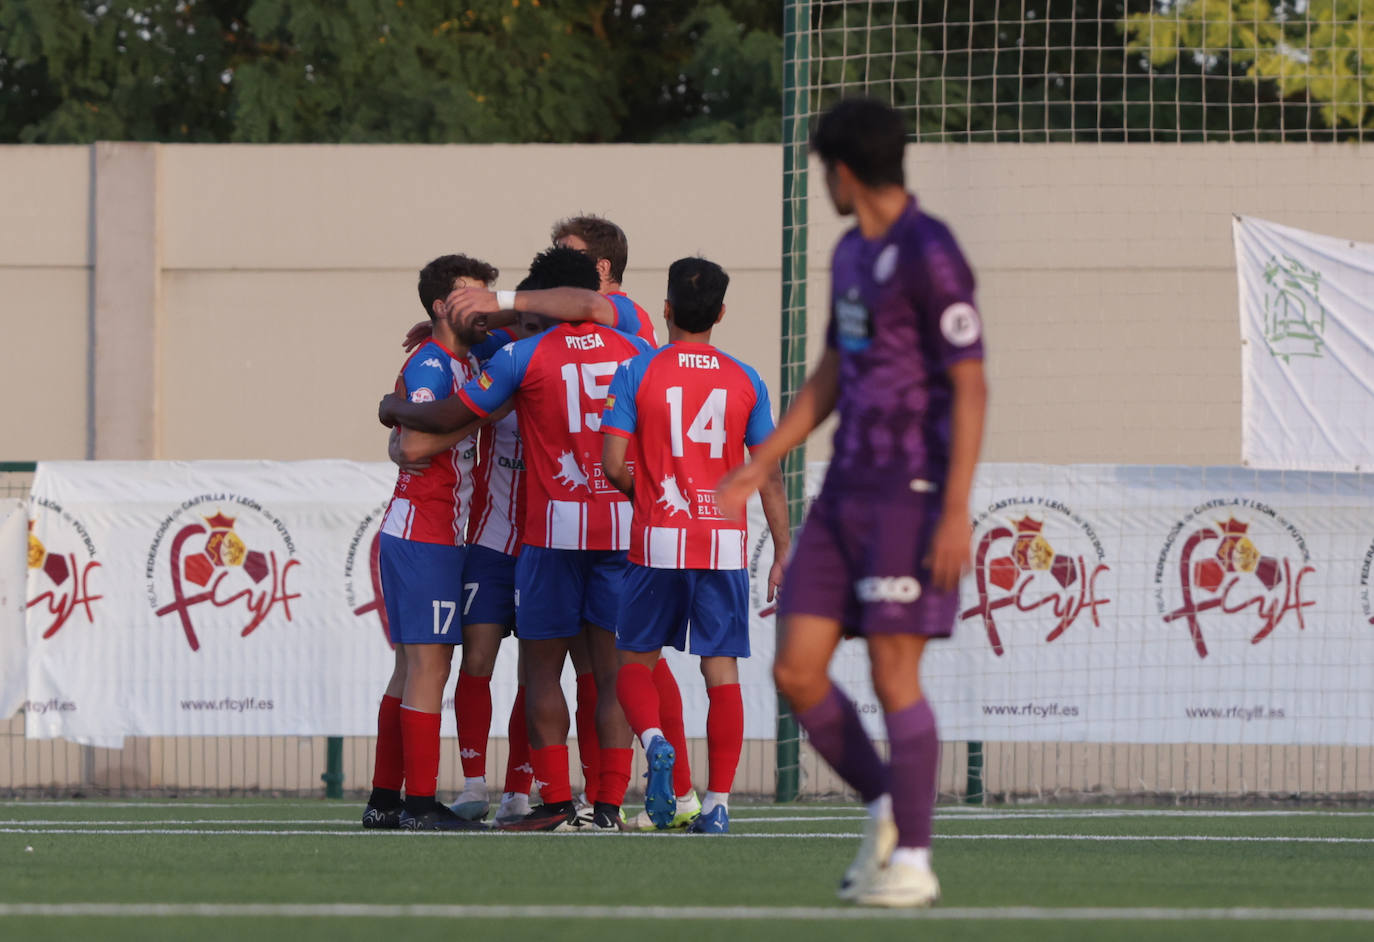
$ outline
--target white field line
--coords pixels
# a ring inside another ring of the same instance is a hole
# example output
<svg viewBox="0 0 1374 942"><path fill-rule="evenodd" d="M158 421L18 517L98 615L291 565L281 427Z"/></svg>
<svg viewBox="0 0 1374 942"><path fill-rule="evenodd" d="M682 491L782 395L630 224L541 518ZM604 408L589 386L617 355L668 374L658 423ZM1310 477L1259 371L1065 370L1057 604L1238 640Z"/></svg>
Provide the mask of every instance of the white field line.
<svg viewBox="0 0 1374 942"><path fill-rule="evenodd" d="M571 905L517 905L255 904L17 903L0 905L0 917L77 917L198 918L250 917L265 918L403 918L527 920L534 919L657 920L802 920L857 921L917 918L936 921L998 920L1068 921L1193 921L1374 922L1374 908L1123 908L1099 907L1065 908L1018 907L940 908L925 910L897 910L807 907L694 907Z"/></svg>
<svg viewBox="0 0 1374 942"><path fill-rule="evenodd" d="M559 832L536 834L503 831L494 829L457 832L458 838L444 832L391 832L362 830L234 829L134 827L116 829L55 827L29 828L0 827L0 833L21 834L38 836L79 834L86 835L272 836L380 837L391 833L457 839L464 837L488 837L545 836L558 838L569 837L656 837L655 832L599 832L589 835L578 832ZM955 840L1134 842L1297 843L1340 844L1374 844L1373 837L1266 836L1162 835L994 834L938 834L939 841ZM853 839L862 836L856 832L781 833L755 833L716 835L710 839Z"/></svg>

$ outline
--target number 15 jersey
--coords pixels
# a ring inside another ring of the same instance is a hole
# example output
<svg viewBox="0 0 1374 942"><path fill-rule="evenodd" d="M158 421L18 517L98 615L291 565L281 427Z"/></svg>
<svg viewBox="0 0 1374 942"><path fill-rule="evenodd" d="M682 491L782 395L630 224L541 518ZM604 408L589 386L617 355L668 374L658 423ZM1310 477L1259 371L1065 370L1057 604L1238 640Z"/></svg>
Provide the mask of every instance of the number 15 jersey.
<svg viewBox="0 0 1374 942"><path fill-rule="evenodd" d="M568 323L507 346L491 357L482 373L459 390L461 400L480 415L489 415L514 395L516 414L525 449L525 507L521 544L555 549L624 550L629 544L631 511L627 498L604 477L600 461L602 450L602 415L610 382L620 364L651 348L645 341L593 322Z"/></svg>
<svg viewBox="0 0 1374 942"><path fill-rule="evenodd" d="M629 438L639 459L635 474L630 562L653 568L740 570L747 567L746 530L739 522L725 518L716 508L714 492L719 480L731 468L745 462L746 449L758 445L774 429L767 389L754 369L709 344L677 342L635 358L615 373L602 422L605 433Z"/></svg>

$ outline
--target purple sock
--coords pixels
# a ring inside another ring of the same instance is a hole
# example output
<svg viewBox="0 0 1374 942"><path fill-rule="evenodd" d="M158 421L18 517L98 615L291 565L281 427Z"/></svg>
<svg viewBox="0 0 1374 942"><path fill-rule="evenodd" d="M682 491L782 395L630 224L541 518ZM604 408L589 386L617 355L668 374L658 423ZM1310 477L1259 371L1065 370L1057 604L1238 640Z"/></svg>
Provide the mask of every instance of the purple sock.
<svg viewBox="0 0 1374 942"><path fill-rule="evenodd" d="M911 706L885 716L891 755L889 766L894 819L898 830L898 846L905 848L927 848L931 846L932 823L938 780L939 739L934 715L927 701L923 699Z"/></svg>
<svg viewBox="0 0 1374 942"><path fill-rule="evenodd" d="M873 801L888 791L888 773L863 727L854 705L833 683L825 698L813 707L795 713L797 720L806 731L812 746L847 784L858 792L865 803Z"/></svg>

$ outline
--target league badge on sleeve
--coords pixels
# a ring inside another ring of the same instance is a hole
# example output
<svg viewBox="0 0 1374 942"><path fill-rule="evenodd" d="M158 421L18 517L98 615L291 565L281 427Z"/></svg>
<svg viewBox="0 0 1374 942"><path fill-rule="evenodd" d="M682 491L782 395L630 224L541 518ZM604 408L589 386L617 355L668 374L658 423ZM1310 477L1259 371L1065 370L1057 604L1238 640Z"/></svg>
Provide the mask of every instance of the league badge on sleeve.
<svg viewBox="0 0 1374 942"><path fill-rule="evenodd" d="M960 302L949 306L942 314L940 320L940 329L947 342L958 347L966 347L978 340L981 335L981 322L977 311L971 304Z"/></svg>

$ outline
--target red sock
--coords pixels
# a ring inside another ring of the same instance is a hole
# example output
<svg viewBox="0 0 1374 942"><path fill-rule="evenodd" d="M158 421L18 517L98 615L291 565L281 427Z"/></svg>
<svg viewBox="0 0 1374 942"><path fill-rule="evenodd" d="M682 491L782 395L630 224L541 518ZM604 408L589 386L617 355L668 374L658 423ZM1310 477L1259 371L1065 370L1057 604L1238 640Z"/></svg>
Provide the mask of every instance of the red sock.
<svg viewBox="0 0 1374 942"><path fill-rule="evenodd" d="M619 806L623 803L630 779L634 753L634 749L601 748L599 759L600 774L597 801Z"/></svg>
<svg viewBox="0 0 1374 942"><path fill-rule="evenodd" d="M528 795L531 789L533 774L526 721L525 702L525 689L523 685L518 687L508 726L509 747L506 776L503 791Z"/></svg>
<svg viewBox="0 0 1374 942"><path fill-rule="evenodd" d="M459 751L463 773L466 778L484 777L486 773L486 755L492 715L492 704L490 688L491 678L470 675L460 670L455 692L455 713Z"/></svg>
<svg viewBox="0 0 1374 942"><path fill-rule="evenodd" d="M665 659L660 658L653 669L653 680L658 692L660 724L666 738L674 748L676 755L674 767L674 791L677 796L687 795L692 789L692 778L684 722L684 713L680 689Z"/></svg>
<svg viewBox="0 0 1374 942"><path fill-rule="evenodd" d="M399 711L403 738L406 793L407 798L435 796L440 756L440 734L441 714L423 712L403 706Z"/></svg>
<svg viewBox="0 0 1374 942"><path fill-rule="evenodd" d="M567 745L560 745L531 749L531 758L535 777L538 782L543 803L552 804L570 801L572 796L569 778L569 754Z"/></svg>
<svg viewBox="0 0 1374 942"><path fill-rule="evenodd" d="M384 695L381 699L378 715L378 729L372 787L399 791L403 788L405 772L400 708L401 698Z"/></svg>
<svg viewBox="0 0 1374 942"><path fill-rule="evenodd" d="M580 759L584 780L584 787L589 801L596 802L599 777L599 740L596 724L597 690L594 675L590 672L576 676L577 703L575 719Z"/></svg>
<svg viewBox="0 0 1374 942"><path fill-rule="evenodd" d="M707 732L709 764L708 790L720 793L729 793L732 787L742 749L744 717L740 684L729 684L707 688L709 706L706 725Z"/></svg>
<svg viewBox="0 0 1374 942"><path fill-rule="evenodd" d="M626 663L617 672L617 696L629 724L638 738L648 729L662 726L660 718L660 699L651 672L645 665L637 663Z"/></svg>

